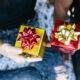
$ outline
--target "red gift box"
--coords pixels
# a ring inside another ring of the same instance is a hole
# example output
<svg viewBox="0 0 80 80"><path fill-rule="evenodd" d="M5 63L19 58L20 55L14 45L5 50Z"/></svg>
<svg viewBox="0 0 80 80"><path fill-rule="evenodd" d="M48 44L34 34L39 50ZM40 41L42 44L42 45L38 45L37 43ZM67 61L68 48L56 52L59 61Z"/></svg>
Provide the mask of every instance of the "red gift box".
<svg viewBox="0 0 80 80"><path fill-rule="evenodd" d="M75 23L66 22L60 21L56 21L56 23L53 30L51 40L52 49L59 51L61 49L59 48L64 48L66 50L71 50L73 52L77 50L78 49L79 39L80 35L77 36L77 40L70 40L69 44L67 45L64 43L60 41L59 40L59 39L55 37L55 33L59 31L58 30L60 26L65 24L67 28L67 25L73 25ZM80 25L79 24L75 24L76 28L75 26L75 31L80 33ZM74 53L70 53L68 54L72 54ZM70 32L70 31L69 30L69 32ZM71 34L72 34L72 33L71 32Z"/></svg>

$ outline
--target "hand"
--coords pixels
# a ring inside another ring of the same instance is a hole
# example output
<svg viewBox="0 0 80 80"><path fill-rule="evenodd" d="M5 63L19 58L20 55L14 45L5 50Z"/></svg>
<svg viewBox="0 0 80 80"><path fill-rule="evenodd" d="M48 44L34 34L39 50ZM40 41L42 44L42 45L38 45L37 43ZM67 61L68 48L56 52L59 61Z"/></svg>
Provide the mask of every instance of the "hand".
<svg viewBox="0 0 80 80"><path fill-rule="evenodd" d="M70 54L68 53L73 54L77 51L75 50L73 50L65 48L59 48L59 49L61 53L65 53ZM80 39L79 37L78 49L79 51L80 47Z"/></svg>
<svg viewBox="0 0 80 80"><path fill-rule="evenodd" d="M11 59L17 63L25 63L25 57L21 55L23 51L22 50L22 49L15 47L14 47L9 44L2 44L0 47L0 53L5 56ZM35 57L36 58L27 58L27 61L28 63L31 62L41 61L43 59L39 58Z"/></svg>
<svg viewBox="0 0 80 80"><path fill-rule="evenodd" d="M9 58L18 63L24 63L25 61L24 57L18 55L21 54L22 54L22 50L19 48L14 47L9 44L3 44L0 46L0 50L2 54L3 55Z"/></svg>
<svg viewBox="0 0 80 80"><path fill-rule="evenodd" d="M69 50L64 48L59 47L61 48L57 49L59 50L64 61L68 60L69 57L68 56L69 53L73 53ZM51 47L51 43L47 43L46 46L47 47Z"/></svg>

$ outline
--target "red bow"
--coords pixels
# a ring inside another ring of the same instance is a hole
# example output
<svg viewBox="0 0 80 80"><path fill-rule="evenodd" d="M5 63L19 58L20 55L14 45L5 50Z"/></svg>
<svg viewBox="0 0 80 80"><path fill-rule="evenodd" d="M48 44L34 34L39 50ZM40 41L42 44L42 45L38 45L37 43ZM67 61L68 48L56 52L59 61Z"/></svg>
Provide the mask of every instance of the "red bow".
<svg viewBox="0 0 80 80"><path fill-rule="evenodd" d="M20 43L21 43L21 47L24 49L26 49L26 48L30 50L35 46L33 45L38 43L39 40L40 42L40 36L36 34L36 33L35 29L28 28L24 28L24 31L19 33L19 37L17 41Z"/></svg>

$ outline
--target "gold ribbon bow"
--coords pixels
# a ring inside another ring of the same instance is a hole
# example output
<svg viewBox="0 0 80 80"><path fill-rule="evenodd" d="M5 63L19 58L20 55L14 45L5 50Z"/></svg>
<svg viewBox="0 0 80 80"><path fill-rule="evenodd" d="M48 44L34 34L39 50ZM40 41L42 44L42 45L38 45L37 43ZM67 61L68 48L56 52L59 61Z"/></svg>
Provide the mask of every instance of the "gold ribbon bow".
<svg viewBox="0 0 80 80"><path fill-rule="evenodd" d="M59 39L57 40L62 42L66 45L70 45L69 44L71 40L76 41L78 40L77 36L80 35L80 32L76 31L75 32L76 25L75 24L71 25L64 25L66 24L60 26L59 25L58 30L55 34L55 38Z"/></svg>

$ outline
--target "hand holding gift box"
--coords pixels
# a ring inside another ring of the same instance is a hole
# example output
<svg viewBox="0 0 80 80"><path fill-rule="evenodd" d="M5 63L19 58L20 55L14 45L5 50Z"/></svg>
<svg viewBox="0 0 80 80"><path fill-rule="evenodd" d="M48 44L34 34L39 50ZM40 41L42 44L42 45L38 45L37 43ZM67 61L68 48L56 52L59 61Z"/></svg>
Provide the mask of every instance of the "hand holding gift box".
<svg viewBox="0 0 80 80"><path fill-rule="evenodd" d="M56 50L61 51L62 49L62 52L72 54L77 50L78 50L79 39L80 35L80 25L71 23L64 22L60 21L56 21L56 23L52 34L51 43L53 49Z"/></svg>
<svg viewBox="0 0 80 80"><path fill-rule="evenodd" d="M27 61L30 62L34 62L34 60L37 61L41 61L42 59L45 48L44 44L43 43L47 41L46 33L44 29L35 28L27 26L21 25L18 36L16 42L15 46L18 47L22 48L23 52L22 56L23 54L26 58L27 56Z"/></svg>

